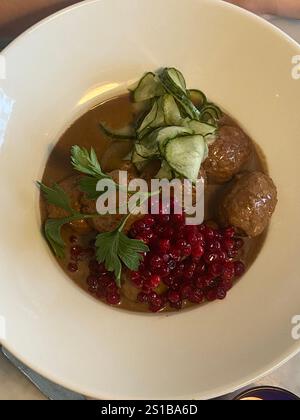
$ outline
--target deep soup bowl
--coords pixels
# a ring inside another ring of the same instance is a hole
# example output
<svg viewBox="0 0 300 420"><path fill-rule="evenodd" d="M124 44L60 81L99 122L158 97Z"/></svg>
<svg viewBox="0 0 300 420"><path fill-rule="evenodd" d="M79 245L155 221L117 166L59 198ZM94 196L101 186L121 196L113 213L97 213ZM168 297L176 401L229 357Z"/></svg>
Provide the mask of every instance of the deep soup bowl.
<svg viewBox="0 0 300 420"><path fill-rule="evenodd" d="M0 217L0 307L1 343L26 364L53 381L92 397L114 399L173 399L208 398L232 391L263 375L287 360L299 350L300 342L292 332L300 312L300 276L299 253L300 221L300 179L298 175L300 148L300 120L299 116L300 82L296 65L300 50L299 45L264 20L229 4L214 0L94 0L83 2L56 14L30 29L9 46L2 54L2 78L0 82L0 182L1 194ZM211 99L233 115L264 151L270 172L278 188L279 202L263 248L250 270L235 286L226 300L174 314L138 314L112 308L93 299L73 283L57 264L42 236L39 209L39 193L34 181L41 179L47 158L55 143L71 123L93 106L122 92L145 71L173 65L183 71L189 86L204 90Z"/></svg>

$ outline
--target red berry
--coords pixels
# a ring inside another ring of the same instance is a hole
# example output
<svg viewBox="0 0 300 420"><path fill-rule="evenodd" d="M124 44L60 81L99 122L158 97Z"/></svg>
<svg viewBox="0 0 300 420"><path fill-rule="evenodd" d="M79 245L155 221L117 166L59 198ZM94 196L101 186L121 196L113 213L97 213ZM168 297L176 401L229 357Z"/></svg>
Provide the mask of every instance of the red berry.
<svg viewBox="0 0 300 420"><path fill-rule="evenodd" d="M166 254L162 255L162 258L163 262L167 264L170 260L170 255L169 254Z"/></svg>
<svg viewBox="0 0 300 420"><path fill-rule="evenodd" d="M206 226L205 230L204 231L204 236L206 240L213 240L215 235L215 230L213 228Z"/></svg>
<svg viewBox="0 0 300 420"><path fill-rule="evenodd" d="M184 279L189 280L190 278L191 280L193 276L196 268L196 264L193 262L188 261L185 265L185 269L183 275Z"/></svg>
<svg viewBox="0 0 300 420"><path fill-rule="evenodd" d="M114 283L114 281L111 274L105 273L98 275L98 280L102 287L106 288L107 287L112 283Z"/></svg>
<svg viewBox="0 0 300 420"><path fill-rule="evenodd" d="M226 290L222 287L218 287L216 291L216 295L217 299L221 300L225 299L227 294Z"/></svg>
<svg viewBox="0 0 300 420"><path fill-rule="evenodd" d="M241 250L239 249L243 248L244 244L244 240L240 238L236 238L238 239L235 239L235 244L234 248L237 250Z"/></svg>
<svg viewBox="0 0 300 420"><path fill-rule="evenodd" d="M216 289L212 289L208 291L205 294L206 299L210 302L213 301L215 301L217 298L217 291Z"/></svg>
<svg viewBox="0 0 300 420"><path fill-rule="evenodd" d="M169 276L171 270L167 267L169 266L163 266L156 271L158 275L159 274L162 278Z"/></svg>
<svg viewBox="0 0 300 420"><path fill-rule="evenodd" d="M106 286L106 290L108 294L116 294L118 292L118 288L114 280L111 280L109 284Z"/></svg>
<svg viewBox="0 0 300 420"><path fill-rule="evenodd" d="M164 254L165 254L170 251L171 243L170 245L170 240L168 239L163 239L159 241L159 251Z"/></svg>
<svg viewBox="0 0 300 420"><path fill-rule="evenodd" d="M174 270L172 274L176 277L179 277L183 275L185 269L185 265L182 263L180 264L178 264Z"/></svg>
<svg viewBox="0 0 300 420"><path fill-rule="evenodd" d="M204 224L202 224L198 226L198 229L200 233L204 234L204 233L206 229L206 225Z"/></svg>
<svg viewBox="0 0 300 420"><path fill-rule="evenodd" d="M180 301L181 299L180 293L176 291L169 291L168 296L168 300L172 303L176 303Z"/></svg>
<svg viewBox="0 0 300 420"><path fill-rule="evenodd" d="M180 294L182 299L187 299L189 298L191 293L192 293L192 286L188 283L183 284L180 288Z"/></svg>
<svg viewBox="0 0 300 420"><path fill-rule="evenodd" d="M203 302L204 298L204 294L201 290L197 289L193 289L189 297L189 299L192 303L199 304Z"/></svg>
<svg viewBox="0 0 300 420"><path fill-rule="evenodd" d="M194 245L192 249L192 256L195 258L201 258L204 254L204 250L203 246L199 243L199 244Z"/></svg>
<svg viewBox="0 0 300 420"><path fill-rule="evenodd" d="M223 242L223 246L225 249L225 250L229 251L234 249L235 247L235 241L234 239L226 238Z"/></svg>
<svg viewBox="0 0 300 420"><path fill-rule="evenodd" d="M235 228L233 227L229 227L227 228L223 231L223 235L227 238L232 238L234 237L236 232L235 233Z"/></svg>
<svg viewBox="0 0 300 420"><path fill-rule="evenodd" d="M135 236L136 239L145 243L146 244L148 244L151 240L153 236L153 234L152 233L148 233L144 232L145 233L140 233Z"/></svg>
<svg viewBox="0 0 300 420"><path fill-rule="evenodd" d="M210 274L215 278L220 276L223 272L223 265L221 263L215 262L216 263L212 263L209 267L209 274Z"/></svg>
<svg viewBox="0 0 300 420"><path fill-rule="evenodd" d="M245 272L245 266L241 261L237 261L235 262L234 263L235 277L241 277Z"/></svg>
<svg viewBox="0 0 300 420"><path fill-rule="evenodd" d="M155 271L159 270L162 266L163 265L163 261L161 257L157 255L155 255L151 257L150 262L150 267Z"/></svg>
<svg viewBox="0 0 300 420"><path fill-rule="evenodd" d="M221 250L217 251L216 253L218 256L218 260L221 262L226 262L228 259L228 257L225 251Z"/></svg>
<svg viewBox="0 0 300 420"><path fill-rule="evenodd" d="M151 291L148 296L149 302L155 304L159 298L159 296L156 292L152 291Z"/></svg>
<svg viewBox="0 0 300 420"><path fill-rule="evenodd" d="M195 270L197 274L204 274L206 271L206 266L205 262L201 260L202 261L197 262L196 270Z"/></svg>
<svg viewBox="0 0 300 420"><path fill-rule="evenodd" d="M195 284L197 288L201 289L201 290L209 288L214 287L215 283L214 277L209 273L208 273L197 277L195 280Z"/></svg>
<svg viewBox="0 0 300 420"><path fill-rule="evenodd" d="M150 286L150 287L154 289L158 287L161 282L161 280L160 276L156 275L152 275L147 281L147 282Z"/></svg>
<svg viewBox="0 0 300 420"><path fill-rule="evenodd" d="M150 227L154 225L155 221L155 218L151 215L146 215L143 220L143 221L146 226L150 226Z"/></svg>
<svg viewBox="0 0 300 420"><path fill-rule="evenodd" d="M170 287L170 289L175 290L173 291L178 291L179 288L182 282L182 279L176 278L172 283Z"/></svg>
<svg viewBox="0 0 300 420"><path fill-rule="evenodd" d="M77 259L81 254L83 250L80 246L75 246L71 247L70 251L71 257Z"/></svg>
<svg viewBox="0 0 300 420"><path fill-rule="evenodd" d="M132 272L131 275L131 280L133 284L134 284L136 288L140 289L142 288L144 283L144 279L143 278L139 272Z"/></svg>
<svg viewBox="0 0 300 420"><path fill-rule="evenodd" d="M171 218L172 222L179 224L183 224L185 221L185 216L182 214L173 214Z"/></svg>
<svg viewBox="0 0 300 420"><path fill-rule="evenodd" d="M212 252L208 252L208 253L204 255L204 259L207 264L211 264L215 262L219 261L219 257L218 253Z"/></svg>
<svg viewBox="0 0 300 420"><path fill-rule="evenodd" d="M95 293L98 289L99 283L97 277L93 276L89 275L91 276L88 276L86 281L87 283L88 288L91 293Z"/></svg>
<svg viewBox="0 0 300 420"><path fill-rule="evenodd" d="M180 262L181 260L181 251L178 249L174 249L169 253L171 254L169 254L172 259L176 262Z"/></svg>
<svg viewBox="0 0 300 420"><path fill-rule="evenodd" d="M222 277L223 280L232 281L232 280L235 276L235 267L233 262L227 262L224 266L223 270Z"/></svg>
<svg viewBox="0 0 300 420"><path fill-rule="evenodd" d="M119 304L121 300L120 296L118 292L109 292L106 297L107 303L111 305L115 305Z"/></svg>
<svg viewBox="0 0 300 420"><path fill-rule="evenodd" d="M162 214L158 215L158 222L163 225L168 224L170 220L170 216L167 214Z"/></svg>
<svg viewBox="0 0 300 420"><path fill-rule="evenodd" d="M169 239L173 238L174 234L174 229L172 227L168 226L167 227L166 226L162 232L161 237L165 239Z"/></svg>
<svg viewBox="0 0 300 420"><path fill-rule="evenodd" d="M163 278L162 279L163 283L167 286L169 287L173 286L171 285L174 284L175 280L175 277L173 276L168 276Z"/></svg>
<svg viewBox="0 0 300 420"><path fill-rule="evenodd" d="M185 225L185 230L187 234L190 233L192 233L197 234L198 232L198 226L196 225Z"/></svg>
<svg viewBox="0 0 300 420"><path fill-rule="evenodd" d="M199 240L197 233L190 232L189 234L188 232L187 238L188 242L193 246L197 244L198 244Z"/></svg>
<svg viewBox="0 0 300 420"><path fill-rule="evenodd" d="M223 278L220 284L220 285L226 292L230 290L232 288L233 284L232 280L230 279Z"/></svg>
<svg viewBox="0 0 300 420"><path fill-rule="evenodd" d="M139 280L141 276L140 272L131 272L131 279L134 283L138 278Z"/></svg>
<svg viewBox="0 0 300 420"><path fill-rule="evenodd" d="M178 248L181 253L182 256L187 256L191 255L192 249L191 245L184 240L180 240L176 243L176 247Z"/></svg>
<svg viewBox="0 0 300 420"><path fill-rule="evenodd" d="M78 237L74 235L71 235L69 239L70 243L74 244L78 243Z"/></svg>
<svg viewBox="0 0 300 420"><path fill-rule="evenodd" d="M147 294L148 294L150 293L152 289L150 285L148 283L144 282L142 289L143 292Z"/></svg>
<svg viewBox="0 0 300 420"><path fill-rule="evenodd" d="M68 267L68 271L72 273L73 273L77 272L79 268L77 264L75 263L69 263L67 269Z"/></svg>

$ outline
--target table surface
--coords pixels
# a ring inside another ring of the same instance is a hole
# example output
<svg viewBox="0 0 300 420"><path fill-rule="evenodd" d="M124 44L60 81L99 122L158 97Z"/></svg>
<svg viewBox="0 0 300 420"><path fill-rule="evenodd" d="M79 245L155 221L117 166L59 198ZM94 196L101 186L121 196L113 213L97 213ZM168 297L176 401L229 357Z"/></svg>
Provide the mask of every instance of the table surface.
<svg viewBox="0 0 300 420"><path fill-rule="evenodd" d="M21 373L0 353L0 400L44 400L46 399L38 389ZM300 396L300 354L280 368L276 370L273 374L269 375L255 383L255 385L265 385L282 387ZM300 21L294 21L285 19L270 17L265 17L274 24L279 27L300 43Z"/></svg>

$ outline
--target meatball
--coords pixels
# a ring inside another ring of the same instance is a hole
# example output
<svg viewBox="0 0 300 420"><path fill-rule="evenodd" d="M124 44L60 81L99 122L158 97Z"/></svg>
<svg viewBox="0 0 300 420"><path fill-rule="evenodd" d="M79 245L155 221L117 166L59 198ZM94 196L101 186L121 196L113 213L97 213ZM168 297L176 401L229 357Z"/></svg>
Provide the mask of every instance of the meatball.
<svg viewBox="0 0 300 420"><path fill-rule="evenodd" d="M252 152L252 144L249 138L238 126L230 125L225 125L220 127L216 140L210 145L208 157L204 163L204 168L210 182L215 183L224 183L230 180L235 174L239 173L250 157Z"/></svg>
<svg viewBox="0 0 300 420"><path fill-rule="evenodd" d="M243 173L232 185L220 204L219 211L220 222L224 225L233 225L243 233L250 237L255 237L259 235L265 230L276 207L277 201L277 190L271 178L261 172Z"/></svg>
<svg viewBox="0 0 300 420"><path fill-rule="evenodd" d="M99 217L95 217L90 220L91 226L96 230L100 232L109 232L115 230L118 226L124 217L124 214L108 214L106 215L99 215ZM119 171L127 171L128 181L129 182L137 177L137 173L135 168L130 161L124 161L124 163L119 170L115 170L109 173L109 174L115 182L119 182ZM81 200L82 206L82 212L89 214L93 214L97 213L96 205L96 201L88 198L84 196ZM133 215L128 222L125 228L125 231L128 230L133 221L137 216ZM118 208L118 202L117 204L117 210Z"/></svg>
<svg viewBox="0 0 300 420"><path fill-rule="evenodd" d="M67 178L58 184L65 192L68 195L72 208L79 212L81 211L81 198L83 194L80 190L78 185L81 178L81 175L76 175ZM70 214L65 210L51 204L46 203L46 207L48 218L54 219L63 218L70 216ZM80 234L88 233L91 229L88 224L85 220L77 220L69 223L73 230Z"/></svg>

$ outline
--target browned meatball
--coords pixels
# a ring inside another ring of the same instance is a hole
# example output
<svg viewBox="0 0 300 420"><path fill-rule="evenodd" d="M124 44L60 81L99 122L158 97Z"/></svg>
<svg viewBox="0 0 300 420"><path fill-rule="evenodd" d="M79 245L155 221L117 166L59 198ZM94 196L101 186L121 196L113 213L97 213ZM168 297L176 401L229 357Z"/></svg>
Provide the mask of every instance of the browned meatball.
<svg viewBox="0 0 300 420"><path fill-rule="evenodd" d="M72 208L79 212L81 211L81 199L83 195L79 188L79 182L81 178L81 175L76 175L67 178L58 184L65 192L69 197ZM56 206L47 203L46 207L48 218L54 218L52 219L60 218L64 218L70 216L68 212ZM88 224L85 220L78 220L70 223L70 225L73 229L75 231L80 234L88 233L91 229Z"/></svg>
<svg viewBox="0 0 300 420"><path fill-rule="evenodd" d="M100 232L109 232L115 230L125 216L121 214L117 214L113 215L107 214L109 215L99 215L99 217L95 217L90 220L92 227L96 230ZM109 174L115 182L119 182L119 171L127 171L128 178L128 182L129 182L138 176L135 168L130 161L125 161L119 170L115 170L109 173ZM97 213L96 206L96 201L84 197L81 199L82 207L82 212L89 214L93 214ZM133 215L125 228L125 232L127 230L135 218ZM117 207L118 209L118 202Z"/></svg>
<svg viewBox="0 0 300 420"><path fill-rule="evenodd" d="M223 225L232 225L236 227L245 234L250 237L255 237L259 235L265 230L276 207L277 201L277 190L271 178L260 172L253 172L241 175L233 184L223 199L220 205L219 212L220 220Z"/></svg>
<svg viewBox="0 0 300 420"><path fill-rule="evenodd" d="M224 183L230 180L235 174L239 173L250 157L252 152L252 144L249 138L238 126L230 125L225 125L220 127L216 140L209 148L209 154L204 164L204 168L210 182L217 183Z"/></svg>

